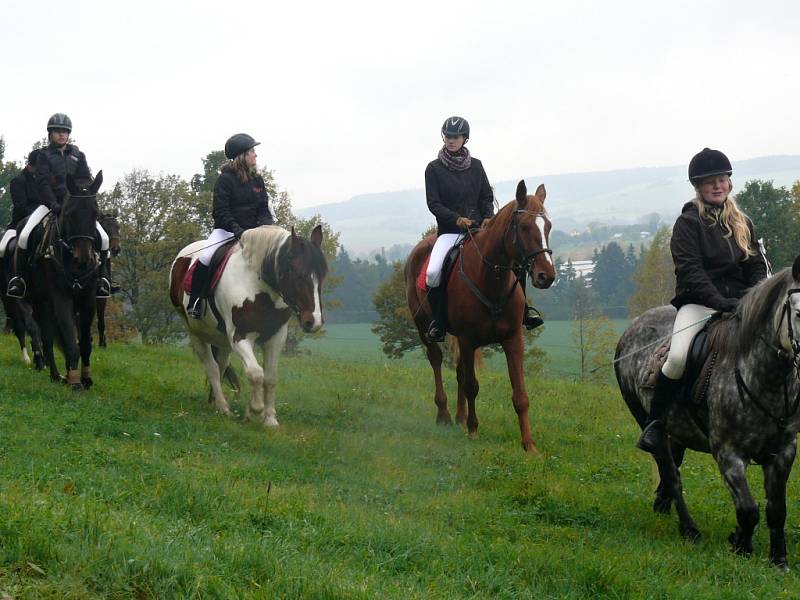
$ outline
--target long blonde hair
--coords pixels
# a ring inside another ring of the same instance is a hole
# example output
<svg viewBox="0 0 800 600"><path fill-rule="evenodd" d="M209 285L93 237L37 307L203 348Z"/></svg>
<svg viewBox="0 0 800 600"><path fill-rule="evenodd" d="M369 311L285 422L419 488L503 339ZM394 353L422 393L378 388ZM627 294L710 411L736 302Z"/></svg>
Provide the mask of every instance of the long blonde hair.
<svg viewBox="0 0 800 600"><path fill-rule="evenodd" d="M699 186L695 186L696 194L694 201L697 207L701 219L718 222L726 232L724 237L728 238L732 237L747 258L756 254L751 247L751 236L745 213L739 208L732 194L732 183L731 191L720 210L709 210L709 205L704 201Z"/></svg>

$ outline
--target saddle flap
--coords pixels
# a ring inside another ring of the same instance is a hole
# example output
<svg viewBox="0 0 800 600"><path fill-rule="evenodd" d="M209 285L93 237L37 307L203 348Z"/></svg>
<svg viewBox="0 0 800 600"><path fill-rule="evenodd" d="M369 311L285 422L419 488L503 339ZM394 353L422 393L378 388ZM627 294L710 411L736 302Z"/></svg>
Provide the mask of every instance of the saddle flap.
<svg viewBox="0 0 800 600"><path fill-rule="evenodd" d="M463 246L470 242L470 238L464 238L453 246L446 255L442 267L442 275L441 284L446 288L454 274L457 260ZM430 254L428 254L417 277L417 287L421 290L426 290L426 275L430 259Z"/></svg>
<svg viewBox="0 0 800 600"><path fill-rule="evenodd" d="M655 387L658 375L667 359L671 345L671 337L665 341L654 351L645 364L641 383L642 387L651 388Z"/></svg>
<svg viewBox="0 0 800 600"><path fill-rule="evenodd" d="M221 245L214 253L209 265L209 270L212 274L211 280L209 286L209 292L213 292L220 280L229 259L235 246L236 239ZM183 288L185 293L190 294L193 276L198 261L194 260L187 271L183 283Z"/></svg>

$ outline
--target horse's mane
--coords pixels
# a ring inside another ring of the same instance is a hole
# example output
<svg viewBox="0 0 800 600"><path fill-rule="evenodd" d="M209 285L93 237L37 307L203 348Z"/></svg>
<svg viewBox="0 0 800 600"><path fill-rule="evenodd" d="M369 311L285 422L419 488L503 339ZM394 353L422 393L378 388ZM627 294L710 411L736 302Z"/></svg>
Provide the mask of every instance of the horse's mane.
<svg viewBox="0 0 800 600"><path fill-rule="evenodd" d="M265 257L277 253L284 241L291 234L281 227L272 225L265 225L246 230L241 236L242 254L245 259L251 266L254 270L258 271Z"/></svg>
<svg viewBox="0 0 800 600"><path fill-rule="evenodd" d="M752 345L752 341L765 331L774 327L774 318L780 304L788 289L793 283L791 268L785 268L771 277L762 281L751 289L740 299L734 318L724 320L711 327L709 333L712 347L735 352L739 354L746 350Z"/></svg>
<svg viewBox="0 0 800 600"><path fill-rule="evenodd" d="M273 287L277 286L277 281L280 277L289 267L291 244L285 243L291 234L280 226L270 225L265 225L244 231L241 238L243 256L253 269L261 274ZM299 236L303 263L309 272L313 272L321 281L327 273L327 264L320 248L315 244ZM263 270L267 264L271 266L268 272Z"/></svg>

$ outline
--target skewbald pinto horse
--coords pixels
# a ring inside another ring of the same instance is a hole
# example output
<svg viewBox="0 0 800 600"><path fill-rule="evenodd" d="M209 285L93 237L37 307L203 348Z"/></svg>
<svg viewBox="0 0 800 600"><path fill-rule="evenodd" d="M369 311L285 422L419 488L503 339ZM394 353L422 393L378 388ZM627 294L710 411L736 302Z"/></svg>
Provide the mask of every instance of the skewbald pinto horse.
<svg viewBox="0 0 800 600"><path fill-rule="evenodd" d="M321 284L327 272L327 266L321 247L323 236L321 226L315 227L308 241L278 226L264 225L244 232L240 240L233 249L220 278L208 300L208 309L202 319L189 319L186 314L189 295L184 292L184 279L194 257L205 245L205 240L193 243L182 249L173 263L170 274L170 298L173 305L183 318L192 346L205 368L212 390L216 409L227 416L232 414L222 390L220 376L226 372L232 351L240 357L251 385L251 395L244 420L257 419L269 428L278 425L275 408L275 391L277 383L277 361L286 339L289 318L295 312L303 329L308 332L318 329L323 323L321 296ZM255 353L257 346L263 350L263 364L259 363Z"/></svg>
<svg viewBox="0 0 800 600"><path fill-rule="evenodd" d="M458 394L456 422L466 425L470 436L477 435L478 421L475 409L475 400L480 388L475 373L475 349L494 343L501 344L505 353L513 391L512 400L518 418L523 448L528 452L536 451L528 419L529 398L526 392L523 369L524 344L522 326L525 298L519 282L530 274L535 288L547 289L555 280L555 269L548 244L551 223L544 209L545 185L539 185L534 195L528 195L524 181L519 181L515 199L504 206L486 227L474 233L463 247L456 261L452 277L445 273L443 283L449 278L447 289L448 332L457 336L460 355L457 368ZM433 235L422 240L412 251L405 266L406 289L408 305L434 373L437 424L452 424L441 376L442 353L438 344L427 339L427 331L431 317L431 310L424 291L418 287L417 281L437 237Z"/></svg>

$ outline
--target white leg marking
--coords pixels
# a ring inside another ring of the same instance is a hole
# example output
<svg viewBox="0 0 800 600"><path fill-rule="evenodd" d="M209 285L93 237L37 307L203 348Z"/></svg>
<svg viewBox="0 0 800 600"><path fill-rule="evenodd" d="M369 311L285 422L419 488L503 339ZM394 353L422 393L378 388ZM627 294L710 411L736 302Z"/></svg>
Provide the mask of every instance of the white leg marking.
<svg viewBox="0 0 800 600"><path fill-rule="evenodd" d="M285 324L273 337L264 344L264 378L263 383L265 407L263 418L263 423L265 427L274 427L279 425L276 415L275 402L277 382L277 377L278 359L284 346L288 331L288 325Z"/></svg>
<svg viewBox="0 0 800 600"><path fill-rule="evenodd" d="M21 357L24 364L29 367L31 366L32 362L30 358L26 347L22 349L22 355Z"/></svg>
<svg viewBox="0 0 800 600"><path fill-rule="evenodd" d="M218 366L214 358L210 345L202 341L194 335L190 334L190 338L191 344L195 352L205 367L207 377L212 389L215 401L215 408L221 413L230 416L232 413L223 392L220 379L220 374Z"/></svg>

